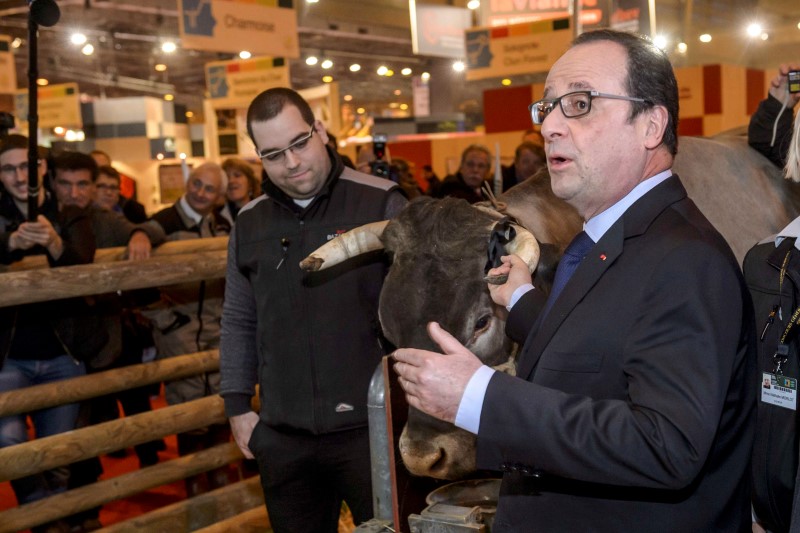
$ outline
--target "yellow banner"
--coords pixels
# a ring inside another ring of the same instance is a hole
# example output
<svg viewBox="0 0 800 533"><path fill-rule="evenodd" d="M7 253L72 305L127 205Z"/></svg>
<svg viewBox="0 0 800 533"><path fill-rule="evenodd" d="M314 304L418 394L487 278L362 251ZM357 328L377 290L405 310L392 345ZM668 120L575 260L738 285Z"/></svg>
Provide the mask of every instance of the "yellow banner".
<svg viewBox="0 0 800 533"><path fill-rule="evenodd" d="M475 28L466 32L467 68L466 80L472 80L515 75L547 72L555 61L566 51L573 37L569 18L558 19L524 23L508 26Z"/></svg>
<svg viewBox="0 0 800 533"><path fill-rule="evenodd" d="M80 110L79 92L77 83L68 83L38 88L37 92L38 98L38 128L52 128L58 126L69 128L82 128L82 122ZM15 100L15 112L19 121L28 122L28 110L29 102L27 89L16 91Z"/></svg>
<svg viewBox="0 0 800 533"><path fill-rule="evenodd" d="M246 50L255 55L263 55L293 58L299 57L299 47L296 17L296 11L291 8L291 0L178 0L179 26L182 47L190 49L229 52L233 53Z"/></svg>
<svg viewBox="0 0 800 533"><path fill-rule="evenodd" d="M6 35L0 35L0 94L14 94L17 89L17 83L15 63L11 45L11 37Z"/></svg>
<svg viewBox="0 0 800 533"><path fill-rule="evenodd" d="M265 90L274 87L290 87L289 66L282 58L255 58L246 60L220 61L206 64L206 81L210 98L215 101L222 100L234 107L247 107L254 97Z"/></svg>

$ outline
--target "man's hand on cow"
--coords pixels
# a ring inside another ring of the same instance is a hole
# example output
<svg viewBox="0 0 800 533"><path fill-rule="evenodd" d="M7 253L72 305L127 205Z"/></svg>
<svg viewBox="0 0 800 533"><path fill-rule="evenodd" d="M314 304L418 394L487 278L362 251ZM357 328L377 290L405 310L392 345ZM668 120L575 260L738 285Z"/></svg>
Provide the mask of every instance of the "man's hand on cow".
<svg viewBox="0 0 800 533"><path fill-rule="evenodd" d="M516 289L525 284L532 283L532 278L527 264L517 255L501 256L502 265L488 271L487 276L494 276L507 275L508 279L504 284L500 285L488 284L489 290L492 300L499 305L508 306L512 296Z"/></svg>
<svg viewBox="0 0 800 533"><path fill-rule="evenodd" d="M255 427L259 420L259 415L255 412L251 411L240 415L230 417L229 421L235 441L245 457L249 459L255 459L248 445Z"/></svg>
<svg viewBox="0 0 800 533"><path fill-rule="evenodd" d="M437 323L431 321L428 325L428 332L432 340L437 343L442 350L443 354L417 349L399 349L394 352L393 356L396 361L393 367L399 376L399 381L405 392L409 405L439 419L453 423L466 386L473 375L482 365L479 359Z"/></svg>
<svg viewBox="0 0 800 533"><path fill-rule="evenodd" d="M800 93L789 93L788 88L788 71L800 71L800 63L780 64L778 76L777 74L772 80L769 92L773 97L782 102L786 102L789 109L793 108L800 100Z"/></svg>

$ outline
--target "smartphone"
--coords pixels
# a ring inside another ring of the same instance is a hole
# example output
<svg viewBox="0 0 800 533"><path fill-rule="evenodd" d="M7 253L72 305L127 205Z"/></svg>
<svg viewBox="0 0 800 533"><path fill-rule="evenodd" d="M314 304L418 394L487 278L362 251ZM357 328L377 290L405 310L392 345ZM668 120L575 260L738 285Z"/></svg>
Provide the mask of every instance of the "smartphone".
<svg viewBox="0 0 800 533"><path fill-rule="evenodd" d="M800 93L800 71L789 71L787 76L788 78L788 89L790 93Z"/></svg>

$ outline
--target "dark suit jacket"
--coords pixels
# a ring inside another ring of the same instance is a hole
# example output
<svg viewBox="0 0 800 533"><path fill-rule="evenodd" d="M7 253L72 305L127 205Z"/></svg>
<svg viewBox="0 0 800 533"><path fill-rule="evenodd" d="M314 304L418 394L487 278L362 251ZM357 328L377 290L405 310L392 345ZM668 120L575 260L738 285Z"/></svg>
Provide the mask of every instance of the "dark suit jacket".
<svg viewBox="0 0 800 533"><path fill-rule="evenodd" d="M750 530L748 464L753 439L755 396L755 341L752 305L735 258L725 242L688 197L676 175L662 183L632 205L591 250L541 324L529 333L518 361L518 378L497 372L489 383L482 411L477 447L479 468L505 471L494 528L498 531L609 531L709 532ZM540 308L542 297L531 290L519 310ZM534 316L519 317L515 305L509 321L509 333L521 322L532 324Z"/></svg>

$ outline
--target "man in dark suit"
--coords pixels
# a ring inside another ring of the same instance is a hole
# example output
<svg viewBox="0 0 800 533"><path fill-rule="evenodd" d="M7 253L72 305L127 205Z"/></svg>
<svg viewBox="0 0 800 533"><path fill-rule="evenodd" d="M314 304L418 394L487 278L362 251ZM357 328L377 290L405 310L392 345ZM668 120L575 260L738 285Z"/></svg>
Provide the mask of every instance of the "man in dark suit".
<svg viewBox="0 0 800 533"><path fill-rule="evenodd" d="M726 243L688 197L683 186L670 169L677 146L678 92L668 57L650 43L634 35L605 30L581 35L551 69L545 85L544 99L531 105L533 122L542 125L554 193L574 206L585 220L584 229L561 261L578 265L559 293L555 289L567 269L560 267L550 300L533 287L525 264L516 256L503 257L503 264L489 274L509 274L508 283L491 289L494 300L511 308L507 331L524 344L517 363L517 377L492 371L435 323L428 330L446 355L407 348L395 351L396 368L410 405L477 434L477 467L505 471L493 531L748 531L750 526L748 464L754 431L755 336L751 302L735 259Z"/></svg>

